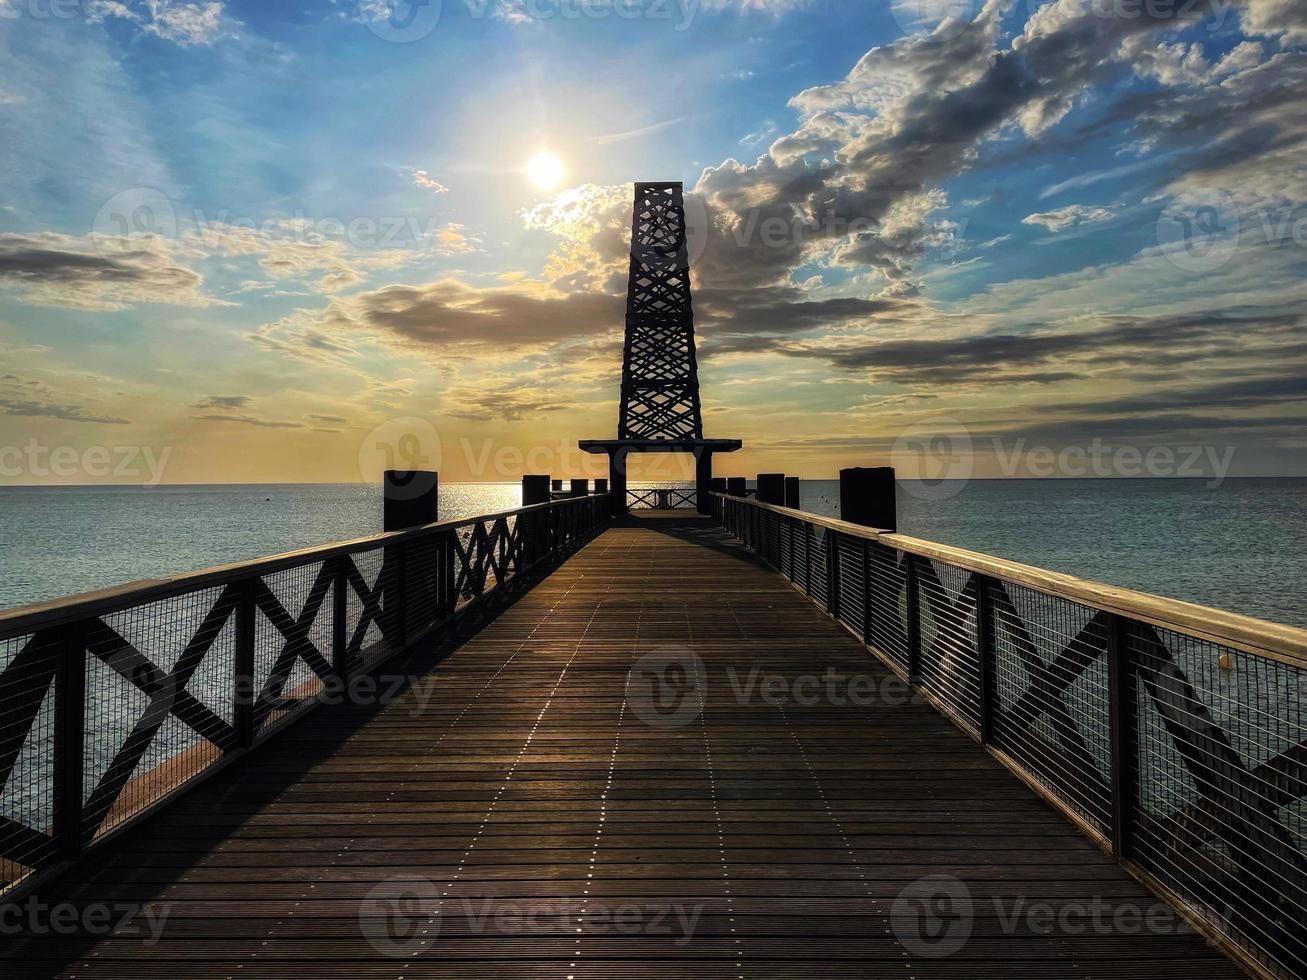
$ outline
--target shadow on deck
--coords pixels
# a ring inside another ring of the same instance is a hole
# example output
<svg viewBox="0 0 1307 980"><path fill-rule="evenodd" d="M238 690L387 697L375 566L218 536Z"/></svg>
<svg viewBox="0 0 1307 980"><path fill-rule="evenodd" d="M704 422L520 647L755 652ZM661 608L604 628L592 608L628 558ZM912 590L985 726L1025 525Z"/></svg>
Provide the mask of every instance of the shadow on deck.
<svg viewBox="0 0 1307 980"><path fill-rule="evenodd" d="M620 977L1170 977L1190 971L1212 978L1244 975L974 743L914 696L852 637L707 520L670 514L632 517L610 528L456 650L419 649L385 666L379 692L411 676L394 701L317 712L126 837L89 872L58 887L76 907L135 913L116 934L22 937L3 976L134 977Z"/></svg>

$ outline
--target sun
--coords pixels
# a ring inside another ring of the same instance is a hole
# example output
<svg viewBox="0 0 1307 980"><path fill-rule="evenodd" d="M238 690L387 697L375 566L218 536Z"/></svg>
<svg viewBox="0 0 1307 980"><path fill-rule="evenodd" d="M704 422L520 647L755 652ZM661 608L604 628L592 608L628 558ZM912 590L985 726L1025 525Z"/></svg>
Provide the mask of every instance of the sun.
<svg viewBox="0 0 1307 980"><path fill-rule="evenodd" d="M564 166L557 156L548 152L540 152L531 159L527 165L527 174L534 184L544 190L552 190L558 187L564 177Z"/></svg>

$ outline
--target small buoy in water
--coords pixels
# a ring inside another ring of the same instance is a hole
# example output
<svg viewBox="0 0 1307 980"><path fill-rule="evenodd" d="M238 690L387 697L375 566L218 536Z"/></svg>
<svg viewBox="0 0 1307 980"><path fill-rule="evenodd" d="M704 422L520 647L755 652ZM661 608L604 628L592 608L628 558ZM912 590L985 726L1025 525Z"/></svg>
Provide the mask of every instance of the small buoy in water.
<svg viewBox="0 0 1307 980"><path fill-rule="evenodd" d="M264 499L267 501L269 502L273 499L269 497Z"/></svg>
<svg viewBox="0 0 1307 980"><path fill-rule="evenodd" d="M1229 654L1224 653L1219 656L1219 665L1221 669L1229 671L1234 669L1234 662L1232 658Z"/></svg>

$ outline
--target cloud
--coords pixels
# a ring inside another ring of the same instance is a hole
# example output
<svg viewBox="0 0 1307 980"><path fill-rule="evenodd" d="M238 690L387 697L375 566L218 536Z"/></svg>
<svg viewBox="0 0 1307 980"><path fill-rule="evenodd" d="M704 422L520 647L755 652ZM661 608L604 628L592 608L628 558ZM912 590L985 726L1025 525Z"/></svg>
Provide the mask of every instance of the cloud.
<svg viewBox="0 0 1307 980"><path fill-rule="evenodd" d="M1041 225L1053 232L1059 232L1080 225L1102 223L1116 217L1117 209L1108 207L1095 207L1080 205L1071 205L1046 212L1032 214L1021 220L1024 225Z"/></svg>
<svg viewBox="0 0 1307 980"><path fill-rule="evenodd" d="M208 413L190 416L197 421L227 423L263 428L284 429L305 428L304 424L300 422L273 420L263 419L248 415L232 414Z"/></svg>
<svg viewBox="0 0 1307 980"><path fill-rule="evenodd" d="M103 424L124 425L131 424L130 420L114 416L100 415L88 411L81 405L0 398L0 413L16 416L33 417L47 417L68 421Z"/></svg>
<svg viewBox="0 0 1307 980"><path fill-rule="evenodd" d="M251 397L246 395L226 395L224 396L211 396L193 404L191 408L202 409L218 409L223 410L243 408L251 401Z"/></svg>
<svg viewBox="0 0 1307 980"><path fill-rule="evenodd" d="M672 127L684 122L686 117L678 117L632 130L588 138L587 142L602 146L611 145L643 138Z"/></svg>
<svg viewBox="0 0 1307 980"><path fill-rule="evenodd" d="M310 420L329 424L342 425L347 423L348 419L342 416L322 414L311 414L307 416Z"/></svg>
<svg viewBox="0 0 1307 980"><path fill-rule="evenodd" d="M412 175L413 181L416 186L429 190L436 194L443 194L448 192L450 189L431 176L424 170L413 170Z"/></svg>
<svg viewBox="0 0 1307 980"><path fill-rule="evenodd" d="M221 36L224 23L224 5L216 0L194 3L175 0L91 0L88 9L92 22L113 19L123 20L136 24L146 32L184 47L213 45Z"/></svg>
<svg viewBox="0 0 1307 980"><path fill-rule="evenodd" d="M874 379L907 385L955 387L959 385L1004 386L1016 383L1049 383L1097 376L1136 376L1218 359L1231 371L1236 361L1249 365L1273 366L1288 360L1302 360L1307 344L1300 339L1307 317L1296 314L1221 314L1145 317L1108 317L1054 330L886 340L851 336L795 343L777 342L771 348L791 356L822 359L841 369L866 372Z"/></svg>
<svg viewBox="0 0 1307 980"><path fill-rule="evenodd" d="M1244 0L1245 7L1240 16L1245 33L1277 38L1284 44L1298 45L1307 44L1307 9L1300 0Z"/></svg>
<svg viewBox="0 0 1307 980"><path fill-rule="evenodd" d="M167 241L148 235L125 242L96 236L80 238L52 233L30 234L0 233L0 284L16 290L20 299L31 304L103 311L122 309L130 305L144 303L199 307L216 305L220 302L202 293L203 279L198 273L172 259Z"/></svg>

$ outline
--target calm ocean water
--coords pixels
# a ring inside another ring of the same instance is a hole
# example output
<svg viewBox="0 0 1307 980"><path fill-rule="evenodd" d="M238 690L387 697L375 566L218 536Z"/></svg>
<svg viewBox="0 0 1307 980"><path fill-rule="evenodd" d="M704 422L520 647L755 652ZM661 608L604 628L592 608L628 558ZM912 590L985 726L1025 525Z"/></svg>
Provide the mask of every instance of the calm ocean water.
<svg viewBox="0 0 1307 980"><path fill-rule="evenodd" d="M900 531L908 534L1122 586L1193 601L1307 628L1307 479L1233 479L1214 489L1197 480L971 481L943 500L911 483L900 487ZM361 484L128 488L0 488L0 608L375 533L380 530L379 489ZM517 506L521 492L515 484L469 484L442 486L442 518L471 516ZM803 509L834 516L838 514L838 485L832 481L805 481Z"/></svg>

